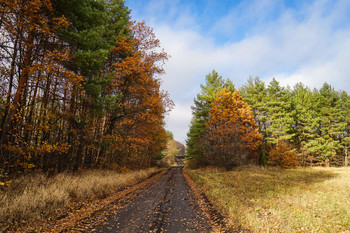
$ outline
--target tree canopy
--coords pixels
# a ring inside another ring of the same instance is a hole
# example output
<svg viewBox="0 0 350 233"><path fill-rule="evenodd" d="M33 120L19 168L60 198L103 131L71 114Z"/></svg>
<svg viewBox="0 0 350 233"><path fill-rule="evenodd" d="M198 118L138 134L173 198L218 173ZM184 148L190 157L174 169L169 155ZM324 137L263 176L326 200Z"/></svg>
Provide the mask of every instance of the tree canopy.
<svg viewBox="0 0 350 233"><path fill-rule="evenodd" d="M130 11L123 0L68 0L18 0L12 1L6 0L1 2L0 29L3 37L0 46L1 63L0 68L0 124L1 150L0 165L0 173L16 174L36 169L50 174L68 170L77 170L83 168L116 168L126 166L130 168L148 167L166 145L167 137L164 127L164 115L171 109L173 104L166 93L160 89L160 76L164 71L162 66L169 56L160 47L160 42L155 36L152 29L143 22L139 23L131 22Z"/></svg>
<svg viewBox="0 0 350 233"><path fill-rule="evenodd" d="M349 129L349 95L344 91L335 91L333 87L326 83L319 89L312 90L301 83L296 84L293 88L281 86L275 78L267 85L257 77L249 77L247 81L240 89L243 100L251 109L253 120L246 116L245 117L256 124L258 132L261 137L260 143L250 146L257 153L259 164L270 164L286 167L298 164L303 165L348 165ZM250 147L244 136L238 136L237 120L235 115L237 103L233 103L229 94L232 93L234 101L241 101L232 90L221 91L225 88L225 82L213 73L206 77L206 83L201 85L201 92L194 101L193 116L188 135L187 144L188 148L187 154L198 160L203 165L212 163L215 156L224 162L226 157L234 158L233 154L228 157L227 153L240 153L244 158L243 145ZM236 164L245 159L235 157ZM235 132L228 125L236 125ZM246 138L255 138L246 132ZM283 158L282 153L289 156ZM231 88L234 85L229 81ZM228 167L229 162L225 162ZM219 156L227 156L222 158Z"/></svg>

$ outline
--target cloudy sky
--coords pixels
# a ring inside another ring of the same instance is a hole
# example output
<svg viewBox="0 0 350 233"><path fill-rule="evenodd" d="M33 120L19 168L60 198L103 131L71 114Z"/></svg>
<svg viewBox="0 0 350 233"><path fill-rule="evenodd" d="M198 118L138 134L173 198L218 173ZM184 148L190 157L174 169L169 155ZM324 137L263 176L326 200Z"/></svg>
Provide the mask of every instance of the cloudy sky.
<svg viewBox="0 0 350 233"><path fill-rule="evenodd" d="M312 1L300 0L164 0L126 0L126 5L132 9L132 16L134 20L139 21L145 20L146 24L152 27L163 48L172 56L165 66L166 74L162 76L163 84L163 89L168 91L176 106L167 118L167 129L173 132L176 139L184 143L191 118L191 106L196 95L200 90L200 84L204 82L206 75L214 69L225 78L230 78L237 88L244 84L249 76L258 76L267 83L274 77L284 86L301 82L311 87L320 88L324 82L328 82L337 90L343 90L350 91L350 0L318 0Z"/></svg>

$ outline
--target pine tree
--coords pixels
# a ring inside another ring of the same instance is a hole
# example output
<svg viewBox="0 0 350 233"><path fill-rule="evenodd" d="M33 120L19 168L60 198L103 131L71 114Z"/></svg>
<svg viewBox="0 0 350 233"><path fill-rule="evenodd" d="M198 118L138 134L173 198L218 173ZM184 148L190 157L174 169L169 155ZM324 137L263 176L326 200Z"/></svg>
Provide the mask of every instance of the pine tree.
<svg viewBox="0 0 350 233"><path fill-rule="evenodd" d="M344 166L348 166L349 165L348 152L350 144L350 96L344 91L343 91L340 96L341 98L341 105L340 109L341 119L345 124L345 127L344 132L341 138L341 145L343 146L344 160Z"/></svg>
<svg viewBox="0 0 350 233"><path fill-rule="evenodd" d="M259 154L259 164L266 164L267 158L267 153L269 146L266 139L268 135L267 132L268 125L267 96L267 90L264 82L259 79L259 77L249 77L246 84L245 84L240 88L240 92L243 97L245 102L251 107L253 112L254 118L258 126L260 134L262 135L262 142L258 150Z"/></svg>
<svg viewBox="0 0 350 233"><path fill-rule="evenodd" d="M315 158L317 162L324 161L331 159L336 159L337 152L342 148L339 140L344 131L346 124L341 121L340 104L341 104L339 95L329 84L325 83L319 91L318 99L319 98L317 109L318 113L318 118L316 118L316 122L318 122L318 133L314 146L315 152L319 155Z"/></svg>
<svg viewBox="0 0 350 233"><path fill-rule="evenodd" d="M266 106L267 98L267 90L265 86L265 83L258 78L260 77L249 77L246 84L243 85L240 89L240 93L243 97L245 102L251 107L254 115L255 120L259 128L260 133L262 134L264 139L266 137L267 121L267 110Z"/></svg>
<svg viewBox="0 0 350 233"><path fill-rule="evenodd" d="M268 98L267 105L269 124L266 131L268 135L267 138L268 142L272 143L276 143L280 140L291 140L295 136L295 132L293 132L292 124L294 123L292 116L293 115L292 108L292 104L290 100L290 91L287 89L280 86L278 81L274 78L269 84L267 89L268 93Z"/></svg>
<svg viewBox="0 0 350 233"><path fill-rule="evenodd" d="M295 136L293 139L294 143L298 150L301 158L301 163L304 167L308 163L312 162L312 157L311 152L309 148L312 147L312 140L317 136L315 128L314 120L318 115L315 109L315 105L317 102L315 94L307 87L300 83L299 83L294 86L292 94L292 99L293 107L295 114L293 114L294 122L294 128L296 132Z"/></svg>

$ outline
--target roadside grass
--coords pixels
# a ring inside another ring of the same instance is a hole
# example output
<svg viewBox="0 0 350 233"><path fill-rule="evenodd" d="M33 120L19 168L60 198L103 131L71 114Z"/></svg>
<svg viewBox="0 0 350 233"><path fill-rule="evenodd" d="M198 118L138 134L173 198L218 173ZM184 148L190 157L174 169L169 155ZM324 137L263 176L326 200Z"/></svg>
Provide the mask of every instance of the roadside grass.
<svg viewBox="0 0 350 233"><path fill-rule="evenodd" d="M174 166L176 164L175 159L175 155L171 154L169 154L164 157L164 158L159 161L158 161L157 165L161 167L168 168Z"/></svg>
<svg viewBox="0 0 350 233"><path fill-rule="evenodd" d="M232 225L256 232L350 232L350 168L307 168L285 169L266 167L243 167L230 171L226 171L214 168L210 168L186 171L195 182L200 185L206 194L224 214L228 216Z"/></svg>
<svg viewBox="0 0 350 233"><path fill-rule="evenodd" d="M103 198L107 195L121 188L138 183L153 174L159 171L158 167L144 170L136 171L125 173L119 173L115 171L97 170L84 171L79 174L71 174L65 173L59 174L49 179L43 175L34 175L20 178L13 181L4 193L0 193L0 230L8 225L19 224L30 224L31 221L55 218L66 213L69 209L76 208L84 202L98 198Z"/></svg>

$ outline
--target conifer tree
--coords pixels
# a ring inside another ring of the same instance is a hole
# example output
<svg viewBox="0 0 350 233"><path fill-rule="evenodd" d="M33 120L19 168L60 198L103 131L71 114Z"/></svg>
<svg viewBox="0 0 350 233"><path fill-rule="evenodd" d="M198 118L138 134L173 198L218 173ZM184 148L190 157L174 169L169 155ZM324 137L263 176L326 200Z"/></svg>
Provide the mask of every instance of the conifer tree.
<svg viewBox="0 0 350 233"><path fill-rule="evenodd" d="M294 87L292 94L292 99L293 107L295 114L293 114L294 122L294 129L296 132L294 139L293 137L294 144L297 148L300 154L301 162L303 166L312 161L311 151L308 149L312 146L312 141L316 136L316 132L315 127L314 120L317 116L317 113L315 109L315 105L317 105L317 100L315 95L309 88L304 86L302 83L297 83Z"/></svg>
<svg viewBox="0 0 350 233"><path fill-rule="evenodd" d="M317 107L318 117L314 120L317 122L318 134L314 141L312 149L317 154L316 158L315 158L317 162L321 161L325 161L331 159L336 159L337 152L342 148L340 141L341 136L344 132L346 124L341 120L340 106L340 98L338 94L329 84L325 83L318 93L319 93L318 98L319 98Z"/></svg>
<svg viewBox="0 0 350 233"><path fill-rule="evenodd" d="M268 113L269 125L266 131L267 131L268 135L267 140L272 143L276 143L280 140L289 140L293 138L295 134L291 126L294 122L292 116L293 115L292 108L292 104L290 100L290 91L287 89L280 86L278 81L274 78L269 84L267 89L268 95L267 107Z"/></svg>
<svg viewBox="0 0 350 233"><path fill-rule="evenodd" d="M348 166L349 165L349 161L348 156L349 152L348 152L350 144L350 96L344 91L343 91L340 96L341 100L341 107L340 112L342 121L345 123L345 127L344 132L341 138L341 145L343 146L344 166Z"/></svg>
<svg viewBox="0 0 350 233"><path fill-rule="evenodd" d="M245 102L251 107L255 118L255 120L259 128L259 130L263 137L264 138L266 137L267 121L267 108L266 104L267 100L267 90L265 86L265 83L258 78L260 77L249 77L246 84L243 85L240 89L240 93L243 97Z"/></svg>
<svg viewBox="0 0 350 233"><path fill-rule="evenodd" d="M243 97L245 102L251 107L253 112L254 118L258 126L260 134L262 135L262 140L259 150L258 148L259 158L259 164L266 164L267 158L267 151L269 146L266 139L267 137L268 120L267 101L268 101L267 94L267 90L264 82L259 79L259 77L254 78L250 76L247 81L240 89L240 93Z"/></svg>

